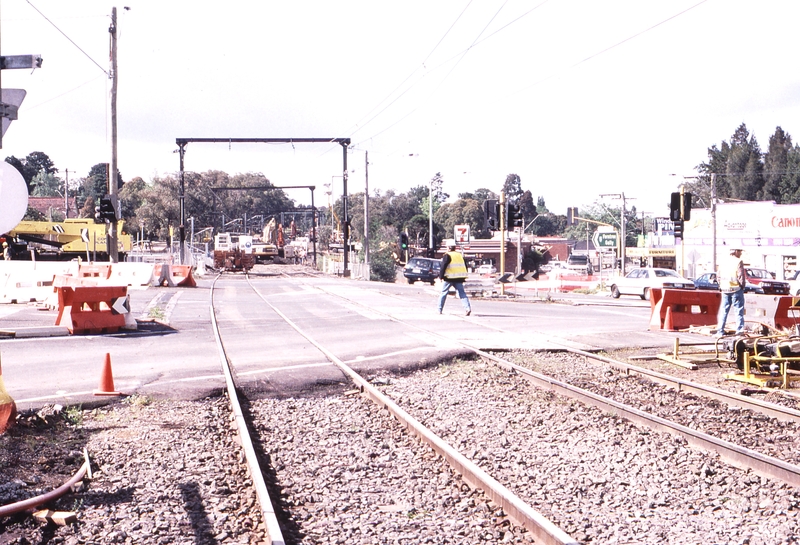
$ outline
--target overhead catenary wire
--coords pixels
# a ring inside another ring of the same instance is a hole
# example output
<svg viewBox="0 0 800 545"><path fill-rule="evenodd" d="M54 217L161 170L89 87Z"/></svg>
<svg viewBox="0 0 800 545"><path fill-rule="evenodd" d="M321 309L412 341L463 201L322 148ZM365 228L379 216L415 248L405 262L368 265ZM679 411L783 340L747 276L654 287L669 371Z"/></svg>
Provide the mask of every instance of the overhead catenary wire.
<svg viewBox="0 0 800 545"><path fill-rule="evenodd" d="M98 63L87 53L79 46L63 31L37 8L32 4L30 0L26 0L27 3L49 23L94 64L110 78L113 76Z"/></svg>
<svg viewBox="0 0 800 545"><path fill-rule="evenodd" d="M555 71L531 84L509 94L504 94L498 97L494 102L501 102L552 79L566 71L574 69L587 62L611 51L634 39L639 37L685 14L707 2L709 0L700 0L699 2L652 25L625 38L570 65ZM484 42L542 5L547 1L541 3L501 28L470 46L471 49ZM419 105L411 111L404 114L397 120L379 132L357 143L361 144L383 133L392 128L416 111ZM465 50L450 58L428 71L425 76L451 62L464 54ZM355 134L358 130L351 134ZM380 114L383 110L376 115Z"/></svg>

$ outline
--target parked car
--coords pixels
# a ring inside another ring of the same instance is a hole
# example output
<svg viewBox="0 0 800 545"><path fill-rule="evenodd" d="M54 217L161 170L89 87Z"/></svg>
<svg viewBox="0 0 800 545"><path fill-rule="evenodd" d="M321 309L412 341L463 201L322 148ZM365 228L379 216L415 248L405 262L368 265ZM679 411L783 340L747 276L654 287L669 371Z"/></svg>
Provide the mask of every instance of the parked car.
<svg viewBox="0 0 800 545"><path fill-rule="evenodd" d="M498 271L497 270L493 265L489 264L484 264L477 267L476 272L476 273L481 274L494 274Z"/></svg>
<svg viewBox="0 0 800 545"><path fill-rule="evenodd" d="M720 290L716 273L705 273L694 280L694 282L696 289L709 290ZM747 281L744 289L745 293L764 293L763 289Z"/></svg>
<svg viewBox="0 0 800 545"><path fill-rule="evenodd" d="M646 301L650 299L650 290L654 288L667 289L696 289L692 281L681 276L675 270L658 268L639 268L631 271L625 277L615 280L611 286L612 297L618 298L622 295L637 295Z"/></svg>
<svg viewBox="0 0 800 545"><path fill-rule="evenodd" d="M409 284L412 284L417 281L427 282L433 285L438 277L441 269L441 261L429 258L415 257L408 261L404 269L403 273Z"/></svg>
<svg viewBox="0 0 800 545"><path fill-rule="evenodd" d="M592 269L591 261L587 255L582 255L574 254L567 257L566 268L569 269L576 270L586 274L592 274L593 270Z"/></svg>
<svg viewBox="0 0 800 545"><path fill-rule="evenodd" d="M790 293L790 284L785 281L775 280L774 275L765 269L757 268L745 267L747 282L754 285L762 290L762 294L787 295Z"/></svg>

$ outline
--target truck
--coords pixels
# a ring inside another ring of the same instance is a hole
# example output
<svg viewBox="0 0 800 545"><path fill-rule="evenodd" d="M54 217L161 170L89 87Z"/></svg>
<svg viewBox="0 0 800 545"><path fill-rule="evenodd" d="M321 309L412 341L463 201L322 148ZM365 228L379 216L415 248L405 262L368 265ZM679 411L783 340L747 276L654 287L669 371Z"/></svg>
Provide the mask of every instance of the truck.
<svg viewBox="0 0 800 545"><path fill-rule="evenodd" d="M5 235L13 251L15 259L31 259L31 252L34 252L36 259L49 260L68 260L78 257L82 257L88 260L99 260L108 259L107 238L107 223L97 223L91 218L69 218L59 222L37 221L22 221ZM120 221L117 224L118 252L121 258L131 250L132 244L131 236L123 232L124 222Z"/></svg>

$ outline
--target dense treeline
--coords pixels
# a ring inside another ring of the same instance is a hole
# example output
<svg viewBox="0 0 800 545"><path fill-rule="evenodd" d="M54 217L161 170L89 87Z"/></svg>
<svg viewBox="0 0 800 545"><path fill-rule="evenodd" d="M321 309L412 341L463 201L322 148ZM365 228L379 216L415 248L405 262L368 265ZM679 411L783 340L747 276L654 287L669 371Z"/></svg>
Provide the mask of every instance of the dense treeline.
<svg viewBox="0 0 800 545"><path fill-rule="evenodd" d="M800 146L793 144L790 135L778 127L770 138L767 152L762 152L755 137L741 124L730 139L707 149L708 161L696 166L698 177L682 181L695 196L695 206L706 207L710 204L711 178L713 172L718 199L726 200L773 200L779 203L800 203ZM461 193L449 203L450 195L445 192L446 182L440 173L435 173L429 184L415 187L404 193L377 191L369 196L370 240L375 252L392 245L402 230L408 232L411 244L423 248L429 245L430 231L429 213L433 210L433 240L437 247L444 238L452 238L455 224L469 224L473 238L487 238L491 235L484 223L484 201L499 198L499 194L485 188L469 193ZM311 208L297 204L278 188L272 189L270 181L261 173L228 174L217 170L203 173L188 172L184 173L186 217L193 218L195 231L212 226L216 230L241 230L245 223L252 231L275 217L277 222L295 220L299 233L307 233L311 226ZM179 225L179 177L175 174L155 178L147 182L138 176L124 183L121 174L117 181L123 217L130 231L151 239L168 239L170 228ZM523 187L520 176L511 173L500 186L509 202L520 206L524 216L525 232L540 236L563 236L584 241L597 225L582 223L568 228L565 215L552 213L541 196L536 197ZM21 172L32 196L64 196L65 183L57 168L44 152L36 151L21 159L12 156L5 159ZM107 192L108 164L98 163L83 177L70 176L68 194L75 198L82 217L93 217L95 204ZM342 232L343 204L341 198L330 208L318 208L318 241L323 248L332 242L341 242L335 234ZM579 209L580 217L620 227L622 207L595 202ZM348 209L352 242L364 240L364 193L349 194ZM624 210L628 245L636 245L638 236L648 229L651 218L639 217L635 207ZM260 190L224 191L226 187L259 186ZM29 209L28 219L46 219ZM53 212L52 220L63 220L63 212Z"/></svg>

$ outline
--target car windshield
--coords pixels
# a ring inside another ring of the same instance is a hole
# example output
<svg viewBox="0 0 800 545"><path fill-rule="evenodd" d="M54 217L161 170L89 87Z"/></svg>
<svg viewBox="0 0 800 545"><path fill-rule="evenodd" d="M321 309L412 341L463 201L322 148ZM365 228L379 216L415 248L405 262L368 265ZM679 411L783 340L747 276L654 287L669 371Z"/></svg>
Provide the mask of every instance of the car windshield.
<svg viewBox="0 0 800 545"><path fill-rule="evenodd" d="M771 279L771 275L766 270L758 269L750 269L749 272L749 276L756 278L767 279Z"/></svg>
<svg viewBox="0 0 800 545"><path fill-rule="evenodd" d="M679 276L675 271L669 270L656 269L654 272L657 277L675 277L680 278L680 274Z"/></svg>

